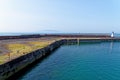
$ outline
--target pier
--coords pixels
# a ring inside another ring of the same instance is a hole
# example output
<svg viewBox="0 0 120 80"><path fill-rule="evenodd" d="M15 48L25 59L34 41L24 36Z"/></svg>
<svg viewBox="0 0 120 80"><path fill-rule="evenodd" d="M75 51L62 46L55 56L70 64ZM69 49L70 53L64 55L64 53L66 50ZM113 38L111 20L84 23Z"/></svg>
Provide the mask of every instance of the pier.
<svg viewBox="0 0 120 80"><path fill-rule="evenodd" d="M111 41L109 42L114 41L120 41L120 38L112 38L108 36L106 37L107 36L102 37L104 36L100 37L100 36L95 37L97 36L89 37L90 38L83 36L85 37L76 36L72 37L73 35L71 36L65 36L67 37L63 36L65 37L61 36L63 37L58 36L59 39L51 43L47 46L43 48L38 49L29 53L25 55L23 55L19 57L5 63L0 65L0 80L4 80L8 78L21 70L27 67L34 62L39 59L44 58L44 56L50 55L54 50L58 48L62 45L75 44L80 44L82 42L98 42ZM12 38L15 39L17 38ZM7 37L6 39L8 39Z"/></svg>

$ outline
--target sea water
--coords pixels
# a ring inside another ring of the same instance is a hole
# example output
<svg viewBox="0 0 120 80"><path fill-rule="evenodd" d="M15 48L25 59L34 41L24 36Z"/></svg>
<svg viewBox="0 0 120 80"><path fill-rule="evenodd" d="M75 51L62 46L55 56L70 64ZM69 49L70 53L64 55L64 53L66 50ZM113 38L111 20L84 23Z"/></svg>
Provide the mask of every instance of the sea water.
<svg viewBox="0 0 120 80"><path fill-rule="evenodd" d="M62 46L57 50L50 55L50 56L46 58L41 62L36 65L30 70L18 79L21 80L120 80L120 42L101 42L97 43L91 42L93 43L81 43L78 45L66 45Z"/></svg>

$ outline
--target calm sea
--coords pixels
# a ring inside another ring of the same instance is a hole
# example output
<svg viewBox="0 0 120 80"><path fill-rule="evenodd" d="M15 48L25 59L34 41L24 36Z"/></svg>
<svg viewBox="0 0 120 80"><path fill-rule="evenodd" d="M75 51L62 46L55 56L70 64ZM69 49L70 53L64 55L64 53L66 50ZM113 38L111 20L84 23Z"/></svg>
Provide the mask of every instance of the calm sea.
<svg viewBox="0 0 120 80"><path fill-rule="evenodd" d="M33 35L33 34L40 34L40 33L0 33L0 36L19 36L19 35L31 35L32 34ZM42 34L42 33L41 33Z"/></svg>
<svg viewBox="0 0 120 80"><path fill-rule="evenodd" d="M26 33L0 33L0 36L11 36L22 35Z"/></svg>
<svg viewBox="0 0 120 80"><path fill-rule="evenodd" d="M24 75L20 77L19 80L120 80L120 42L101 42L99 43L80 43L80 45L68 45L62 46L57 50L54 52L48 57L41 62L36 65L30 70L23 74Z"/></svg>

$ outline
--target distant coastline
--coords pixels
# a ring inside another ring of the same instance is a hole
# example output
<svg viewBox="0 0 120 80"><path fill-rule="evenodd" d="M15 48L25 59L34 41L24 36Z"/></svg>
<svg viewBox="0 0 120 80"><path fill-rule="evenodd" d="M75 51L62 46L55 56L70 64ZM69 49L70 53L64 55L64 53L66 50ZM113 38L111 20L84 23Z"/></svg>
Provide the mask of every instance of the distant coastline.
<svg viewBox="0 0 120 80"><path fill-rule="evenodd" d="M32 32L34 33L30 32L32 33L16 33L4 32L0 32L0 36L14 36L25 35L29 35L33 34L31 35L35 34L33 35L40 34L68 34L73 35L71 34L76 35L80 35L78 34L83 35L88 35L91 34L89 35L93 34L91 35L98 34L96 35L103 34L107 34L107 35L111 33L38 33Z"/></svg>
<svg viewBox="0 0 120 80"><path fill-rule="evenodd" d="M59 35L111 35L111 33L37 33L33 32L29 33L10 33L0 32L0 36L15 36L28 35L42 35L51 34L54 35L52 34ZM115 32L114 37L120 37L120 33L116 33Z"/></svg>

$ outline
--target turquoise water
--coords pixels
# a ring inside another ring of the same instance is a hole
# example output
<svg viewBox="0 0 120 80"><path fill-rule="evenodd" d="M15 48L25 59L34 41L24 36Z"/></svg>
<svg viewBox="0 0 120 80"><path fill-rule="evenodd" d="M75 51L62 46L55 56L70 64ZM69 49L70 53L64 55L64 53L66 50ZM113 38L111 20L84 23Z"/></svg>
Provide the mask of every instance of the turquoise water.
<svg viewBox="0 0 120 80"><path fill-rule="evenodd" d="M79 45L66 45L61 47L48 57L45 59L40 63L39 63L30 70L24 75L18 80L120 80L120 42L104 42L100 43L82 43Z"/></svg>

